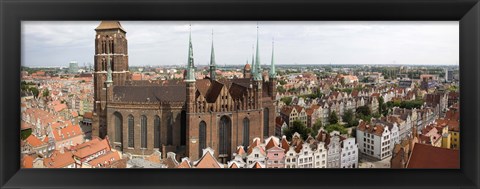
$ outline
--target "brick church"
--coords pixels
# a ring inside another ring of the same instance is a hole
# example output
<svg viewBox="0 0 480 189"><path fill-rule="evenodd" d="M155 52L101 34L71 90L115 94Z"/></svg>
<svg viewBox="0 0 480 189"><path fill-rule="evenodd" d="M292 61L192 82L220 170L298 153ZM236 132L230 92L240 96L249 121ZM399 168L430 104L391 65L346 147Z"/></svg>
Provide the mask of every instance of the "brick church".
<svg viewBox="0 0 480 189"><path fill-rule="evenodd" d="M255 58L252 57L252 66L247 62L244 68L244 77L229 79L216 77L216 67L213 40L211 50L211 57L209 67L209 76L201 79L196 79L191 32L189 37L188 62L183 81L167 80L132 80L129 69L126 31L118 21L102 21L96 29L94 64L95 68L94 79L94 116L92 132L94 136L98 136L102 138L109 137L112 147L118 150L135 155L149 155L157 149L164 154L168 152L175 152L179 158L187 156L193 160L198 159L202 154L202 149L209 147L215 150L215 156L223 162L230 160L238 145L248 146L250 142L257 137L261 139L274 135L276 110L275 102L276 92L276 75L272 48L272 61L268 73L261 70L258 44L258 32Z"/></svg>

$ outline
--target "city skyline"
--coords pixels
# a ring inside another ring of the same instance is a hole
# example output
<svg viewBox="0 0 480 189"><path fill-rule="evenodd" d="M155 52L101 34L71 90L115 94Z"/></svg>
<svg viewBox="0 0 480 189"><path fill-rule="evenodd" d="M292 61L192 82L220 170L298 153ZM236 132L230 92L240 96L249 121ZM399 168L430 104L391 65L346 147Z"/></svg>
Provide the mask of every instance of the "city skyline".
<svg viewBox="0 0 480 189"><path fill-rule="evenodd" d="M458 22L305 22L266 22L259 22L260 54L261 62L263 66L269 65L271 58L272 40L275 39L275 60L277 65L304 65L327 64L337 65L380 64L411 65L458 65L459 55L459 33ZM182 21L156 22L122 21L122 26L128 31L127 36L129 47L130 66L145 66L186 65L187 58L189 23L191 26L195 61L195 65L207 65L209 61L213 29L216 58L218 66L229 65L241 65L251 61L257 32L256 28L257 22L192 22ZM93 64L94 46L91 42L95 33L94 28L100 23L96 21L81 22L35 21L22 22L22 65L31 67L48 66L67 66L70 61L75 60L81 67L85 63Z"/></svg>

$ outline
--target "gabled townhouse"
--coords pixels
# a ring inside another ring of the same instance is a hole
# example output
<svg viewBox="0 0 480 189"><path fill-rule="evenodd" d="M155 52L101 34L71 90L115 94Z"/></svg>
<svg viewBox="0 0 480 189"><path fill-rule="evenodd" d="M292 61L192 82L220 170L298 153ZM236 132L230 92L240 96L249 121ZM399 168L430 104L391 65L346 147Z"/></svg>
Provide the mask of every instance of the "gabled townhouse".
<svg viewBox="0 0 480 189"><path fill-rule="evenodd" d="M357 140L354 138L347 138L341 141L341 152L340 163L341 161L340 167L343 168L357 168L358 166L358 145L355 140Z"/></svg>
<svg viewBox="0 0 480 189"><path fill-rule="evenodd" d="M271 136L265 140L266 142L266 147L265 145L266 153L266 161L265 159L266 164L266 168L282 168L286 165L284 164L285 158L285 153L283 148L279 147L279 140L277 137Z"/></svg>
<svg viewBox="0 0 480 189"><path fill-rule="evenodd" d="M327 145L327 168L340 168L341 166L341 151L340 138L339 133L334 131L329 135L331 136L328 144Z"/></svg>
<svg viewBox="0 0 480 189"><path fill-rule="evenodd" d="M292 105L294 106L284 106L281 111L280 114L284 121L285 120L290 128L292 125L295 120L298 120L302 121L306 126L307 124L307 116L304 108L300 106L296 105Z"/></svg>
<svg viewBox="0 0 480 189"><path fill-rule="evenodd" d="M254 138L252 144L249 146L246 158L246 166L249 167L250 167L257 162L262 163L260 164L265 165L266 155L266 153L264 149L260 144L260 139L258 138Z"/></svg>
<svg viewBox="0 0 480 189"><path fill-rule="evenodd" d="M23 141L22 142L22 149L21 147L22 153L29 154L38 154L42 156L47 156L49 153L48 147L48 143L46 143L38 138L34 135L31 135L28 137Z"/></svg>
<svg viewBox="0 0 480 189"><path fill-rule="evenodd" d="M390 157L392 154L392 148L394 144L394 137L396 135L391 133L398 133L398 128L395 124L390 127L379 122L376 123L372 121L372 123L368 123L362 120L361 119L356 131L356 138L358 143L359 153L360 153L366 156L381 160Z"/></svg>

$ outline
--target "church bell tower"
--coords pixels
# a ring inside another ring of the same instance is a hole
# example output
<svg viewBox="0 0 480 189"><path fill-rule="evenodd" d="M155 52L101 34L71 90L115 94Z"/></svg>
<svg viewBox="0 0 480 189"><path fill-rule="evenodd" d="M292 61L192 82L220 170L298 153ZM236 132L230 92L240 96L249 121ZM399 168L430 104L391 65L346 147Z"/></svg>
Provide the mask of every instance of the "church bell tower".
<svg viewBox="0 0 480 189"><path fill-rule="evenodd" d="M110 72L110 82L114 85L124 85L129 76L128 63L128 51L127 46L126 31L121 25L119 21L102 21L97 28L95 28L96 33L95 38L94 72L94 117L92 131L92 135L104 138L107 133L106 128L106 107L107 99L105 94L104 96L104 87L107 80L107 72Z"/></svg>

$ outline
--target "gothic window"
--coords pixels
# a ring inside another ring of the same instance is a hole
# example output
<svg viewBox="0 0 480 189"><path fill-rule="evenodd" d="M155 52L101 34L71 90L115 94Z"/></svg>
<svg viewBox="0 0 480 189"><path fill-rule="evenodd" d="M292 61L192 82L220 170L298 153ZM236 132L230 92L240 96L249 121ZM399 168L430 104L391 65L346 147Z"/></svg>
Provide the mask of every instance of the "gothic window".
<svg viewBox="0 0 480 189"><path fill-rule="evenodd" d="M141 115L141 148L147 148L147 118L144 114L142 117Z"/></svg>
<svg viewBox="0 0 480 189"><path fill-rule="evenodd" d="M110 47L111 50L110 51L113 55L114 51L114 42L112 38L110 42L111 44L111 49Z"/></svg>
<svg viewBox="0 0 480 189"><path fill-rule="evenodd" d="M102 38L101 45L101 50L102 48L101 53L104 54L106 53L105 38Z"/></svg>
<svg viewBox="0 0 480 189"><path fill-rule="evenodd" d="M186 111L181 111L181 122L180 133L181 145L186 145Z"/></svg>
<svg viewBox="0 0 480 189"><path fill-rule="evenodd" d="M167 124L167 145L172 145L173 143L173 115L171 115L168 117Z"/></svg>
<svg viewBox="0 0 480 189"><path fill-rule="evenodd" d="M244 148L248 147L249 143L249 123L250 125L249 120L248 118L244 118L243 123L243 144Z"/></svg>
<svg viewBox="0 0 480 189"><path fill-rule="evenodd" d="M104 71L106 70L106 62L105 58L102 58L101 63L102 67L101 70Z"/></svg>
<svg viewBox="0 0 480 189"><path fill-rule="evenodd" d="M223 155L228 157L230 154L231 130L231 123L230 119L226 116L222 116L220 120L219 129L219 155Z"/></svg>
<svg viewBox="0 0 480 189"><path fill-rule="evenodd" d="M131 115L129 115L128 118L128 147L132 147L133 149L134 145L134 117Z"/></svg>
<svg viewBox="0 0 480 189"><path fill-rule="evenodd" d="M270 109L266 108L264 110L264 136L267 136L268 138L269 134L269 110Z"/></svg>
<svg viewBox="0 0 480 189"><path fill-rule="evenodd" d="M201 121L199 125L199 154L202 154L202 150L206 148L206 125L205 121Z"/></svg>
<svg viewBox="0 0 480 189"><path fill-rule="evenodd" d="M155 116L154 123L154 148L160 148L161 145L159 144L161 143L160 138L161 133L160 130L161 132L160 118L159 116Z"/></svg>
<svg viewBox="0 0 480 189"><path fill-rule="evenodd" d="M115 140L113 141L121 143L122 141L123 122L122 115L120 113L116 112L114 113L115 135Z"/></svg>

